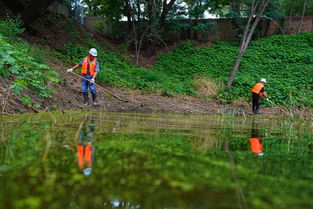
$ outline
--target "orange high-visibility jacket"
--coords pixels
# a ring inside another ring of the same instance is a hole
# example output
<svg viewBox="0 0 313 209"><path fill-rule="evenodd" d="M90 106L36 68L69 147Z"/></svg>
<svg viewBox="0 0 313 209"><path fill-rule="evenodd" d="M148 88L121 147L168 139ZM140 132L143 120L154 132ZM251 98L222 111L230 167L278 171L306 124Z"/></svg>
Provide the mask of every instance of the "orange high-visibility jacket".
<svg viewBox="0 0 313 209"><path fill-rule="evenodd" d="M93 155L92 145L85 145L87 146L81 145L77 145L77 150L78 154L77 156L79 167L84 168L84 165L86 165L86 167L91 167L92 165L92 153Z"/></svg>
<svg viewBox="0 0 313 209"><path fill-rule="evenodd" d="M258 154L258 153L262 153L262 144L260 142L261 138L250 138L250 145L251 151Z"/></svg>
<svg viewBox="0 0 313 209"><path fill-rule="evenodd" d="M264 88L264 84L262 83L257 83L257 85L256 83L252 89L252 92L258 94L263 94L263 92L261 92L262 88Z"/></svg>
<svg viewBox="0 0 313 209"><path fill-rule="evenodd" d="M86 57L83 62L82 65L81 74L87 74L88 64L89 66L90 75L93 76L95 72L95 70L97 62L95 57L93 61L89 63L88 61L89 57Z"/></svg>

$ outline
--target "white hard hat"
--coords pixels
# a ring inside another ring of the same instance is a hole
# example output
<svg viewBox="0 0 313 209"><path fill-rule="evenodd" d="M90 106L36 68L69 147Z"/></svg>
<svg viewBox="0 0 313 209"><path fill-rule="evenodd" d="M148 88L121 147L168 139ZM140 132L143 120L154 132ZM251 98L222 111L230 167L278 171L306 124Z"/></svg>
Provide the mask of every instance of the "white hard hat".
<svg viewBox="0 0 313 209"><path fill-rule="evenodd" d="M259 81L262 82L266 83L266 79L264 78L263 78Z"/></svg>
<svg viewBox="0 0 313 209"><path fill-rule="evenodd" d="M87 168L83 170L84 175L89 176L91 173L92 169L91 168Z"/></svg>
<svg viewBox="0 0 313 209"><path fill-rule="evenodd" d="M95 57L97 56L97 50L95 48L91 48L89 51L89 54Z"/></svg>

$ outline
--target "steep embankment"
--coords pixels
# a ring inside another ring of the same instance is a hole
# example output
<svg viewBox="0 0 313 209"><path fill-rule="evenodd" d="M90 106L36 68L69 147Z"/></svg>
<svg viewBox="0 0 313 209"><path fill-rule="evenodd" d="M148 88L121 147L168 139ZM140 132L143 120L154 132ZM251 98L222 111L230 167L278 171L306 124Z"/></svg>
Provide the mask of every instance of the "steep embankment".
<svg viewBox="0 0 313 209"><path fill-rule="evenodd" d="M285 105L306 106L313 107L313 101L313 33L303 33L292 35L279 35L258 40L251 43L243 59L238 73L237 74L230 94L225 94L223 90L218 93L217 97L227 102L239 98L249 101L251 87L262 78L267 78L268 82L266 86L270 99L276 103ZM185 94L192 90L192 86L187 83L185 79L192 79L197 76L210 78L223 83L226 83L233 65L235 61L238 50L238 45L227 42L218 42L209 47L197 48L190 43L187 43L180 48L169 53L161 55L160 60L154 68L179 78L182 85L186 87ZM189 82L194 84L194 81Z"/></svg>
<svg viewBox="0 0 313 209"><path fill-rule="evenodd" d="M9 55L8 61L3 62L1 66L2 77L1 82L2 112L12 113L30 111L41 111L47 109L76 109L81 107L80 79L64 71L77 63L86 55L89 48L94 47L98 49L101 68L97 82L105 87L109 91L129 102L118 101L108 94L99 92L99 106L90 108L111 111L146 112L188 112L211 113L221 111L224 107L220 102L230 102L241 97L240 108L250 111L248 103L251 86L262 77L266 77L268 81L268 91L271 99L278 103L301 106L312 106L312 70L313 65L312 34L303 34L265 38L252 43L244 58L231 93L225 93L224 84L231 70L238 48L237 44L221 42L214 43L207 47L198 48L190 42L185 43L175 50L161 55L156 65L150 70L133 66L124 48L117 47L107 40L83 28L73 20L54 14L48 14L33 25L32 33L23 33L18 22L1 21L0 30L2 34L0 43L7 46L1 48L1 56ZM276 108L268 108L266 112L273 113ZM20 35L26 42L17 38L13 35ZM20 61L20 53L24 58ZM10 28L10 33L5 33Z"/></svg>
<svg viewBox="0 0 313 209"><path fill-rule="evenodd" d="M1 77L0 82L1 112L5 114L25 112L40 111L62 109L73 109L86 108L81 106L82 98L80 91L80 78L64 71L78 62L87 55L87 52L90 47L96 47L100 55L99 57L102 70L98 80L104 80L112 86L102 86L108 91L117 95L125 101L120 101L99 89L99 106L96 107L92 106L86 107L92 109L110 111L145 112L176 112L185 113L189 112L208 113L214 113L220 108L215 104L208 105L203 99L197 99L189 97L166 97L150 94L146 94L142 95L141 91L135 90L129 90L113 87L114 86L125 86L125 81L120 74L109 74L114 69L119 69L119 73L125 70L125 76L130 75L138 70L144 73L145 69L133 67L128 59L127 56L117 50L113 44L102 38L94 34L87 31L74 21L55 14L49 14L35 22L32 32L25 32L21 27L21 22L17 19L8 18L0 21L0 55L2 60L0 67ZM99 84L104 85L100 81Z"/></svg>
<svg viewBox="0 0 313 209"><path fill-rule="evenodd" d="M125 62L120 59L122 56L113 51L103 50L102 46L94 40L87 39L86 44L82 46L80 42L74 42L75 37L63 47L62 52L59 57L68 63L78 63L85 55L88 47L94 47L98 49L99 53L98 60L101 62L103 71L99 74L98 81L114 86L132 89L139 89L145 92L151 92L154 94L171 96L176 95L197 95L210 101L216 99L228 104L236 100L249 101L251 87L263 77L268 79L267 88L271 100L276 103L289 106L306 107L313 107L313 47L313 33L303 33L292 35L281 35L265 38L252 42L243 59L239 71L236 76L231 92L226 93L224 85L226 83L233 66L239 48L237 43L223 42L217 42L205 47L198 48L191 42L186 42L176 49L168 53L161 54L157 62L152 69L148 70L134 66Z"/></svg>

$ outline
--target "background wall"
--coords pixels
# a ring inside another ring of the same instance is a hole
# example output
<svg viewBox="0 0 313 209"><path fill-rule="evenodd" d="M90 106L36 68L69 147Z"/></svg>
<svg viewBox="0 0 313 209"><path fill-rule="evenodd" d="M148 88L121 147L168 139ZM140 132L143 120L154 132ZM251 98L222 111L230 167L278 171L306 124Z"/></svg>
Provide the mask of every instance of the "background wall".
<svg viewBox="0 0 313 209"><path fill-rule="evenodd" d="M232 20L230 19L209 19L205 20L200 20L199 23L208 22L217 22L210 27L210 31L203 32L197 31L191 28L184 29L177 32L171 31L167 31L167 37L169 41L188 40L186 39L195 40L211 41L216 40L236 40L236 33L233 29ZM291 18L287 17L281 19L273 20L266 20L262 22L258 25L259 30L257 36L261 37L264 36L271 36L277 34L284 34L282 33L290 34L298 32L299 25L301 21L301 17L296 16ZM114 26L111 22L99 17L86 17L84 25L91 30L95 30L103 34L107 37L114 38L125 38L128 33L128 27L127 22L121 22ZM313 32L313 16L305 16L303 23L302 32Z"/></svg>

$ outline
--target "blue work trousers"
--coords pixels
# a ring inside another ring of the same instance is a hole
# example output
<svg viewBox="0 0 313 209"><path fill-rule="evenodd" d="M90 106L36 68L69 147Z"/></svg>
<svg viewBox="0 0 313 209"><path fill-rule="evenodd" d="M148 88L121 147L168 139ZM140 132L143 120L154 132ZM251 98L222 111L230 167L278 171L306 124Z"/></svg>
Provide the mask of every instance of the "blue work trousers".
<svg viewBox="0 0 313 209"><path fill-rule="evenodd" d="M91 80L92 78L92 76L88 74L89 75L82 75L83 78L86 78L84 79L82 79L82 93L86 93L87 95L88 91L88 86L90 90L90 91L92 94L96 94L96 89L94 84L86 80L85 79Z"/></svg>

